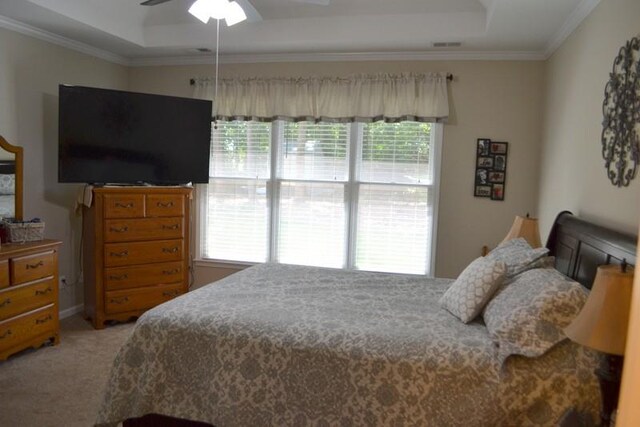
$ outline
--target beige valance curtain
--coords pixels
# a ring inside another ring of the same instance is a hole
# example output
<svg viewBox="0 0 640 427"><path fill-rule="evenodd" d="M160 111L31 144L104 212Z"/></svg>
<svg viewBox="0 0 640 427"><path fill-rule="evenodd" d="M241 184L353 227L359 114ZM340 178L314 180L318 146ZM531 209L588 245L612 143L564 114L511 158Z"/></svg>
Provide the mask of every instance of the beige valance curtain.
<svg viewBox="0 0 640 427"><path fill-rule="evenodd" d="M300 121L362 121L366 122L384 120L390 122L408 120L430 122L445 122L449 114L446 73L418 74L395 74L357 75L346 78L270 78L220 79L218 85L218 101L216 106L214 80L210 78L197 78L194 83L194 97L214 100L214 117L223 120L247 120L270 121L277 119Z"/></svg>

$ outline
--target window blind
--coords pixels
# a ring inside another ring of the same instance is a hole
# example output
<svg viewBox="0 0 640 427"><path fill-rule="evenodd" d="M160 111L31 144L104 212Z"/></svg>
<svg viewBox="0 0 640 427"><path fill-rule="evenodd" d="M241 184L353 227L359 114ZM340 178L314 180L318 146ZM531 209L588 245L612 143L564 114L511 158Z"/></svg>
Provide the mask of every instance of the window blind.
<svg viewBox="0 0 640 427"><path fill-rule="evenodd" d="M436 182L434 175L434 125L414 122L357 124L277 121L273 123L243 122L221 122L212 134L211 175L204 212L203 257L222 260L255 262L274 261L285 263L366 270L423 274L431 272Z"/></svg>
<svg viewBox="0 0 640 427"><path fill-rule="evenodd" d="M234 261L263 262L268 259L268 236L270 214L267 193L267 187L270 176L270 159L271 125L266 123L238 122L219 122L216 129L212 128L210 160L210 178L206 196L206 213L204 220L203 257L208 258Z"/></svg>
<svg viewBox="0 0 640 427"><path fill-rule="evenodd" d="M360 180L364 182L395 183L427 185L432 183L431 140L431 124L414 122L388 123L379 122L364 125L362 145L360 160Z"/></svg>
<svg viewBox="0 0 640 427"><path fill-rule="evenodd" d="M340 268L345 265L345 214L344 185L331 183L282 182L280 190L280 196L278 246L278 261L283 263L309 265Z"/></svg>
<svg viewBox="0 0 640 427"><path fill-rule="evenodd" d="M355 267L362 270L399 272L406 273L423 274L429 270L429 249L431 245L431 226L432 216L430 210L430 191L428 187L413 187L364 184L359 189L357 224Z"/></svg>
<svg viewBox="0 0 640 427"><path fill-rule="evenodd" d="M345 124L298 122L296 123L284 123L284 131L279 151L280 177L286 179L332 181L346 181L348 177L349 163L348 155L349 127Z"/></svg>
<svg viewBox="0 0 640 427"><path fill-rule="evenodd" d="M354 266L359 269L423 274L430 271L431 232L433 225L433 200L431 189L433 182L432 141L431 124L413 122L387 123L378 122L363 125L361 150L358 159L359 183L357 209L356 249Z"/></svg>

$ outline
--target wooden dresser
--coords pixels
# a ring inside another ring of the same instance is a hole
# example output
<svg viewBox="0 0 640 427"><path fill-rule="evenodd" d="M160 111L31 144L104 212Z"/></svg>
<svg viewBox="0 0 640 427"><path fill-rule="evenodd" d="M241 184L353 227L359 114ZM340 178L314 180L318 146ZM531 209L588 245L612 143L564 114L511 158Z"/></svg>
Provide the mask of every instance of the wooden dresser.
<svg viewBox="0 0 640 427"><path fill-rule="evenodd" d="M192 188L184 187L102 187L93 189L93 202L90 208L84 207L83 232L83 252L86 316L91 319L95 329L104 328L104 323L111 320L124 321L137 317L149 309L188 291L189 281L189 225Z"/></svg>
<svg viewBox="0 0 640 427"><path fill-rule="evenodd" d="M61 242L52 239L22 244L3 244L0 248L0 360L4 360L12 354L30 347L38 347L48 341L56 345L59 341L58 275L58 252Z"/></svg>

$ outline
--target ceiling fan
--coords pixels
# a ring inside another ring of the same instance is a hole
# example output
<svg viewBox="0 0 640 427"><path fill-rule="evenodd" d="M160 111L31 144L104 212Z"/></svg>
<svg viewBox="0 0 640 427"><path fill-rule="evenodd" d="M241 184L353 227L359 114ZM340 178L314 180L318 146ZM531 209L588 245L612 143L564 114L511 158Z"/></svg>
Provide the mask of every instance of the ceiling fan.
<svg viewBox="0 0 640 427"><path fill-rule="evenodd" d="M249 0L235 0L240 6L250 22L262 21L262 17L258 11L252 5ZM331 0L289 0L294 2L325 6L329 5ZM161 4L166 3L173 0L147 0L139 4L146 6L153 6Z"/></svg>

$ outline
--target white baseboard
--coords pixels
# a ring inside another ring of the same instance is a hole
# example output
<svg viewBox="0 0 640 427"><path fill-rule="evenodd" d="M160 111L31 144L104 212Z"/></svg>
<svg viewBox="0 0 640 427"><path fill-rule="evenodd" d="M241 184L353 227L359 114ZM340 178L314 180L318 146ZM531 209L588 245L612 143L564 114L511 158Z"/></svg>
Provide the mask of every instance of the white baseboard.
<svg viewBox="0 0 640 427"><path fill-rule="evenodd" d="M79 305L74 306L64 310L59 311L59 319L63 319L74 315L83 311L84 310L84 306L83 304L79 304Z"/></svg>

